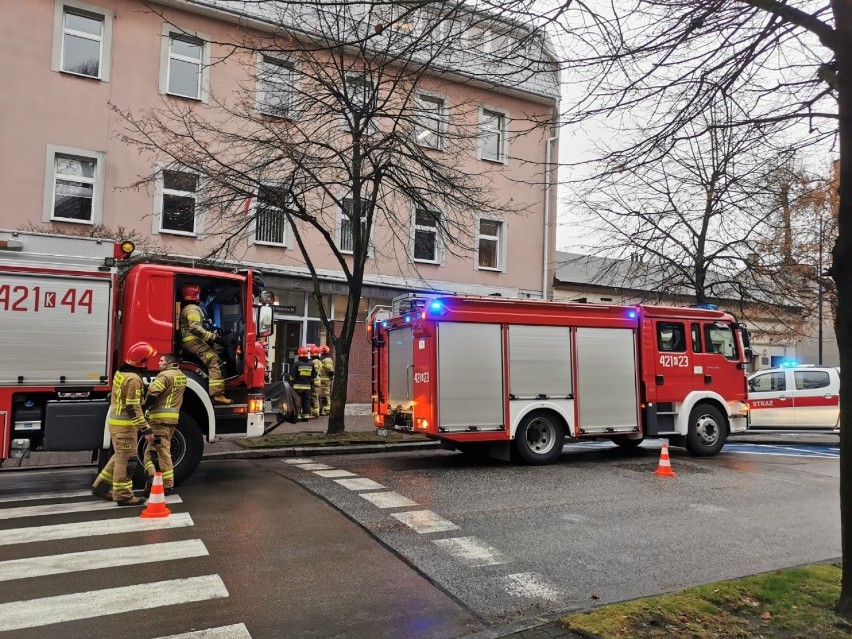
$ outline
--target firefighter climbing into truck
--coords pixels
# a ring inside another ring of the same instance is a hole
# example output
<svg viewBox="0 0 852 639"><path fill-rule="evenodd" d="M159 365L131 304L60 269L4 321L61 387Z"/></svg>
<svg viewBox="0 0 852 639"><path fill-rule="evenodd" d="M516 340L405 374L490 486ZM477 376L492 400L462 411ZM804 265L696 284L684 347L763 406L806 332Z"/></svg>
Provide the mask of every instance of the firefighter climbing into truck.
<svg viewBox="0 0 852 639"><path fill-rule="evenodd" d="M566 438L579 441L607 439L622 447L635 447L646 438L668 438L673 445L685 446L694 456L709 456L720 452L729 433L742 432L749 426L745 368L752 358L747 331L732 315L714 308L683 308L643 305L623 306L480 297L445 296L425 297L409 296L395 301L396 312L375 308L368 323L372 341L372 402L375 425L381 435L393 430L421 433L450 449L536 464L552 463L559 458Z"/></svg>
<svg viewBox="0 0 852 639"><path fill-rule="evenodd" d="M287 385L277 384L272 388L265 384L266 352L258 340L272 333L272 310L262 281L252 269L226 271L127 259L134 253L134 244L106 239L0 230L0 350L4 355L0 362L0 461L28 456L30 451L92 451L101 469L110 455L111 444L107 418L113 374L127 358L133 344L148 343L157 353L175 353L187 382L171 445L175 484L190 476L202 458L204 442L225 438L258 436L266 432L265 399L279 410L278 422L295 421ZM223 387L217 387L206 362L200 361L182 344L180 314L185 285L197 286L207 315L223 343ZM158 361L149 359L140 370L146 384L157 375ZM141 486L146 479L140 463L135 481ZM212 402L211 393L219 392L229 403ZM136 455L141 460L145 440L137 442Z"/></svg>

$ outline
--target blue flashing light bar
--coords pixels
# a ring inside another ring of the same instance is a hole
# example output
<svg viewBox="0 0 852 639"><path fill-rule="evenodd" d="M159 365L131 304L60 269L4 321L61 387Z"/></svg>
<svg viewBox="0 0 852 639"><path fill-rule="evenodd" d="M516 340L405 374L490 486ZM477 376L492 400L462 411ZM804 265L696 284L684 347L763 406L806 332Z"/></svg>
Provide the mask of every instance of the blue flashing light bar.
<svg viewBox="0 0 852 639"><path fill-rule="evenodd" d="M695 308L709 310L719 310L718 305L714 304L706 303L704 304L695 304L690 306L690 308Z"/></svg>
<svg viewBox="0 0 852 639"><path fill-rule="evenodd" d="M796 360L783 360L780 365L783 368L790 368L799 366L799 362Z"/></svg>
<svg viewBox="0 0 852 639"><path fill-rule="evenodd" d="M442 302L438 300L432 300L428 306L428 310L430 314L438 316L442 316L446 314L448 310L446 306Z"/></svg>

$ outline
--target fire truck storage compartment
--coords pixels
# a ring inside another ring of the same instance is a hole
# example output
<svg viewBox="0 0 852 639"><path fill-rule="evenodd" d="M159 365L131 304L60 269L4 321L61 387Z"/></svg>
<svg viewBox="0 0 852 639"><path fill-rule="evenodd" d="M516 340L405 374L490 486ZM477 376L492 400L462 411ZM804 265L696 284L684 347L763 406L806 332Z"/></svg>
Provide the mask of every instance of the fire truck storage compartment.
<svg viewBox="0 0 852 639"><path fill-rule="evenodd" d="M581 328L576 333L577 377L577 401L579 405L579 426L582 433L611 432L629 432L635 430L638 424L637 367L635 334L632 328Z"/></svg>
<svg viewBox="0 0 852 639"><path fill-rule="evenodd" d="M409 325L388 332L388 393L387 404L393 408L400 407L404 411L410 411L412 406L413 362L413 334Z"/></svg>
<svg viewBox="0 0 852 639"><path fill-rule="evenodd" d="M108 367L111 317L109 280L96 278L39 275L4 272L0 281L0 366L0 384L5 385L82 385L108 384Z"/></svg>
<svg viewBox="0 0 852 639"><path fill-rule="evenodd" d="M103 443L104 432L109 404L109 400L90 400L78 401L70 400L68 401L48 401L45 418L44 449L48 451L54 450L63 451L78 451L100 449Z"/></svg>
<svg viewBox="0 0 852 639"><path fill-rule="evenodd" d="M443 432L474 431L491 431L504 429L504 398L502 330L501 324L438 322L438 391L439 427Z"/></svg>
<svg viewBox="0 0 852 639"><path fill-rule="evenodd" d="M566 399L572 397L573 393L571 362L571 335L569 327L509 325L509 400L538 399Z"/></svg>

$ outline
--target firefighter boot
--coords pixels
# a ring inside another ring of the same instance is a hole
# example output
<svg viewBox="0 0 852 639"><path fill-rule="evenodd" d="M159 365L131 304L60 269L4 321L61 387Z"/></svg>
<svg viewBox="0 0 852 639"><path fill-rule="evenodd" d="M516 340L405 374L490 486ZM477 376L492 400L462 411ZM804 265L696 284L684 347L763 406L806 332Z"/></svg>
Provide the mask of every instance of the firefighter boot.
<svg viewBox="0 0 852 639"><path fill-rule="evenodd" d="M213 403L220 404L224 404L224 405L233 403L233 400L229 399L225 395L220 393L220 394L212 396Z"/></svg>
<svg viewBox="0 0 852 639"><path fill-rule="evenodd" d="M121 507L130 506L140 506L146 504L147 498L134 496L127 499L121 500L115 502L117 506Z"/></svg>
<svg viewBox="0 0 852 639"><path fill-rule="evenodd" d="M102 482L92 487L91 491L92 495L101 499L108 501L112 501L112 492L110 486L107 484Z"/></svg>

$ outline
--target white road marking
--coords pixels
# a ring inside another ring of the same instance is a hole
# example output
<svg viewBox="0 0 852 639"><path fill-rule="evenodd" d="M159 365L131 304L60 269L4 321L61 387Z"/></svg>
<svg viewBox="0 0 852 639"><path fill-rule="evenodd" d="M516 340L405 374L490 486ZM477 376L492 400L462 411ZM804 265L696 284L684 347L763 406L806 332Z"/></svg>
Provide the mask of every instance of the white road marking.
<svg viewBox="0 0 852 639"><path fill-rule="evenodd" d="M475 537L460 537L434 540L433 543L471 567L477 567L509 563L511 560L496 549L489 546Z"/></svg>
<svg viewBox="0 0 852 639"><path fill-rule="evenodd" d="M444 519L433 512L428 510L421 511L413 511L398 513L392 513L392 516L419 533L424 534L438 532L442 532L459 529L459 526L449 521Z"/></svg>
<svg viewBox="0 0 852 639"><path fill-rule="evenodd" d="M209 554L202 541L196 540L156 543L137 546L131 546L46 556L40 556L0 562L0 581L4 581L89 570L174 560L183 558L205 556Z"/></svg>
<svg viewBox="0 0 852 639"><path fill-rule="evenodd" d="M322 477L328 478L351 477L356 477L355 473L343 470L337 469L335 470L322 470L314 471L315 474Z"/></svg>
<svg viewBox="0 0 852 639"><path fill-rule="evenodd" d="M0 497L0 503L48 499L58 499L73 498L85 496L91 496L91 490L83 490L79 491L53 492L46 493L26 494L10 496L4 496Z"/></svg>
<svg viewBox="0 0 852 639"><path fill-rule="evenodd" d="M167 637L162 637L158 639L251 639L251 635L245 625L241 623L238 624L207 629L176 635L171 635Z"/></svg>
<svg viewBox="0 0 852 639"><path fill-rule="evenodd" d="M0 520L25 517L63 514L94 511L115 510L118 508L114 503L101 500L96 502L89 501L83 502L75 502L60 504L31 506L14 508L0 509ZM170 504L183 503L179 495L170 495L165 498L165 503Z"/></svg>
<svg viewBox="0 0 852 639"><path fill-rule="evenodd" d="M385 489L386 487L372 480L365 478L356 478L352 479L336 479L335 482L348 489L355 491L366 490Z"/></svg>
<svg viewBox="0 0 852 639"><path fill-rule="evenodd" d="M556 601L562 596L560 592L542 583L538 580L538 576L533 573L518 573L505 576L505 589L508 594L515 596L533 599L545 599L551 601Z"/></svg>
<svg viewBox="0 0 852 639"><path fill-rule="evenodd" d="M360 493L360 496L380 508L408 507L418 505L417 503L395 492L369 492L365 493Z"/></svg>
<svg viewBox="0 0 852 639"><path fill-rule="evenodd" d="M285 463L292 464L300 465L301 464L314 463L313 459L302 457L297 458L287 458L283 460Z"/></svg>
<svg viewBox="0 0 852 639"><path fill-rule="evenodd" d="M218 575L201 576L120 587L0 604L0 631L15 630L127 612L219 598L228 597L229 593Z"/></svg>
<svg viewBox="0 0 852 639"><path fill-rule="evenodd" d="M188 513L174 513L165 518L155 519L142 519L138 517L141 508L127 508L131 517L64 524L28 527L5 530L0 535L0 546L36 542L133 532L141 532L150 530L179 528L193 526L193 521Z"/></svg>
<svg viewBox="0 0 852 639"><path fill-rule="evenodd" d="M324 470L330 470L334 468L334 467L325 464L319 463L310 463L308 464L304 464L298 467L305 470L315 471Z"/></svg>

